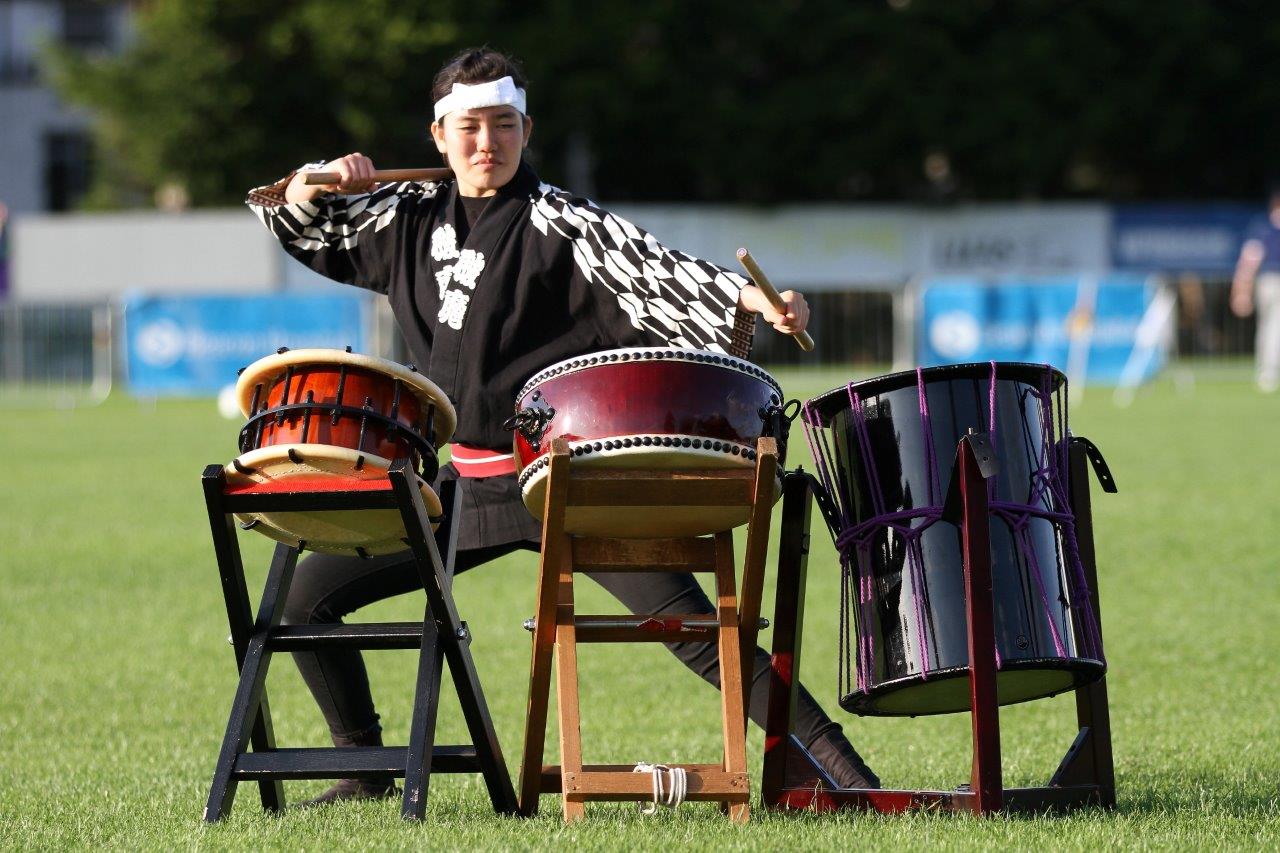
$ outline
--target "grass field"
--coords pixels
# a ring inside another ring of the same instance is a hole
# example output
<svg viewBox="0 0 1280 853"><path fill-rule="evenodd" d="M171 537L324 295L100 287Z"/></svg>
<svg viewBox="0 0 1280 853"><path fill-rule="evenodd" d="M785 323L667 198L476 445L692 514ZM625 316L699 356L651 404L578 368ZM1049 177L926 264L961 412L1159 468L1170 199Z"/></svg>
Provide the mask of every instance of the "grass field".
<svg viewBox="0 0 1280 853"><path fill-rule="evenodd" d="M227 823L207 828L199 820L235 682L234 663L197 480L203 465L232 457L236 426L217 417L211 400L139 402L117 395L98 408L8 413L0 429L6 472L0 494L0 847L247 848L695 848L1011 848L1184 847L1274 848L1280 841L1280 571L1274 545L1280 513L1280 397L1261 398L1244 382L1199 383L1191 392L1164 381L1145 391L1129 409L1115 409L1099 390L1073 411L1075 432L1092 437L1107 455L1122 491L1095 497L1100 583L1109 656L1119 809L1054 818L975 819L955 816L777 816L756 810L748 827L730 826L713 807L695 804L646 820L629 804L588 806L588 821L566 829L550 796L534 821L495 818L477 777L436 776L424 825L403 824L394 801L267 816L259 810L254 787L243 787ZM582 652L584 757L590 761L718 760L718 697L659 648L595 646ZM814 528L804 678L890 786L950 787L967 779L968 716L915 720L861 720L835 707L837 560L824 532ZM519 754L530 642L519 624L532 612L535 558L519 554L458 579L455 597L476 638L472 646L509 763ZM1073 735L1073 705L1061 697L1006 709L1002 716L1007 784L1045 781ZM280 745L325 744L324 726L288 657L279 658L267 683ZM390 743L406 739L414 654L381 652L367 656ZM850 378L835 370L779 373L790 396L807 397ZM368 609L368 619L420 619L421 599L408 595ZM466 734L451 691L444 691L438 742L460 742ZM271 543L245 534L251 589L260 588ZM317 782L286 785L291 801L312 795L325 785ZM762 737L754 730L749 744L751 772L758 773ZM616 610L593 588L584 606Z"/></svg>

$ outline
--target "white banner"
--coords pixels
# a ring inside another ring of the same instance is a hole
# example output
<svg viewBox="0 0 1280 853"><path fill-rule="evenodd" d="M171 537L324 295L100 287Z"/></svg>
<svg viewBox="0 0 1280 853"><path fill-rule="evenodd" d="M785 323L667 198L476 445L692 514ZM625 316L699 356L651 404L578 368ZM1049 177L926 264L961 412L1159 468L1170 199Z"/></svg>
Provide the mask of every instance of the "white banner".
<svg viewBox="0 0 1280 853"><path fill-rule="evenodd" d="M11 296L23 301L98 300L117 297L134 290L168 294L187 293L265 293L277 287L280 269L278 244L246 208L172 214L152 212L92 213L61 215L26 215L16 218L11 245Z"/></svg>
<svg viewBox="0 0 1280 853"><path fill-rule="evenodd" d="M957 208L923 214L915 229L917 239L910 265L922 275L1014 275L1097 274L1108 269L1110 217L1107 207L1101 203L1038 205L990 205Z"/></svg>
<svg viewBox="0 0 1280 853"><path fill-rule="evenodd" d="M881 206L840 207L836 206L787 207L770 210L680 205L619 205L608 208L649 232L664 245L742 272L734 254L739 247L748 247L765 272L778 288L801 287L810 290L843 290L870 286L881 287L903 282L911 275L909 263L910 231L917 217L908 208Z"/></svg>

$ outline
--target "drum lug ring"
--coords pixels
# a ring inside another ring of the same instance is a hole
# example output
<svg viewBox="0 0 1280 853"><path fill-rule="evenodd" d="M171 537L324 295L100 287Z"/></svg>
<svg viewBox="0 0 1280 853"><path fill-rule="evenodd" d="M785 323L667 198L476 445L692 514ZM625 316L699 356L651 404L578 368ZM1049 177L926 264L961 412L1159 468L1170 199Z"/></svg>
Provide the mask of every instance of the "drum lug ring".
<svg viewBox="0 0 1280 853"><path fill-rule="evenodd" d="M548 426L557 413L554 407L530 406L518 411L502 424L503 429L510 431L518 431L526 440L535 452L540 452L542 439Z"/></svg>

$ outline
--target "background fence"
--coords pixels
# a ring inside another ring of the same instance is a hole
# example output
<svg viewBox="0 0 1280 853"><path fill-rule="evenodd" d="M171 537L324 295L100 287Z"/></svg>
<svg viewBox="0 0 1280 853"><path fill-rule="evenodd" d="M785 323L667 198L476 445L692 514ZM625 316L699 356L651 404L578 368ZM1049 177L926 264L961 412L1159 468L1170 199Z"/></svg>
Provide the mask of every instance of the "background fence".
<svg viewBox="0 0 1280 853"><path fill-rule="evenodd" d="M1232 312L1229 306L1230 280L1222 278L1202 278L1193 274L1173 278L1172 285L1177 289L1178 307L1174 341L1174 355L1181 360L1200 360L1210 363L1219 360L1236 361L1253 356L1256 330L1256 317L1238 318Z"/></svg>
<svg viewBox="0 0 1280 853"><path fill-rule="evenodd" d="M124 383L125 364L119 306L111 303L12 303L0 304L0 407L95 405ZM752 360L771 366L815 365L907 368L917 362L917 303L912 287L887 287L843 292L819 291L806 294L812 310L811 331L818 345L814 353L803 353L791 340L758 321ZM1167 279L1177 298L1169 340L1169 365L1176 381L1248 380L1254 348L1255 318L1238 318L1229 310L1229 279L1186 275ZM412 361L384 299L375 299L366 315L368 352L402 362Z"/></svg>
<svg viewBox="0 0 1280 853"><path fill-rule="evenodd" d="M44 304L10 303L0 305L0 405L13 407L34 406L72 406L100 403L110 394L115 374L114 310L110 304Z"/></svg>

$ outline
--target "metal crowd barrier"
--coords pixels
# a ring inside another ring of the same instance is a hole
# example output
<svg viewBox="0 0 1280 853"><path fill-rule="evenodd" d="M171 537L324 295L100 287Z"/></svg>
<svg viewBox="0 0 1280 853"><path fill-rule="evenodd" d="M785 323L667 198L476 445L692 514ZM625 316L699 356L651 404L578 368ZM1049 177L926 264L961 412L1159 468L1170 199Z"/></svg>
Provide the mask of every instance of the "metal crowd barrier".
<svg viewBox="0 0 1280 853"><path fill-rule="evenodd" d="M114 313L110 304L68 304L0 303L0 408L34 408L90 406L104 402L113 385Z"/></svg>

